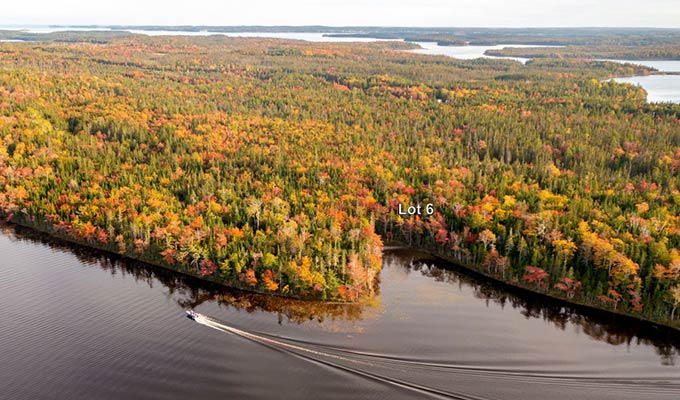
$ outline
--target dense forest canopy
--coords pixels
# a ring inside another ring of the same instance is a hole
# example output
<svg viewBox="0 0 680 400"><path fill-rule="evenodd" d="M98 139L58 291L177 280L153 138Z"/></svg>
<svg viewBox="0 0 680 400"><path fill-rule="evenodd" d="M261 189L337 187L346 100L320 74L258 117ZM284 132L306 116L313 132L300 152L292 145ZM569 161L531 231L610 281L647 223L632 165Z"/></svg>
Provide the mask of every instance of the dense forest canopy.
<svg viewBox="0 0 680 400"><path fill-rule="evenodd" d="M155 37L110 35L87 33L66 42L0 43L0 209L5 218L90 245L230 285L296 297L354 300L372 295L385 240L397 240L433 251L502 280L568 299L672 324L680 301L680 105L648 105L643 89L605 80L614 76L651 72L639 66L545 57L524 65L513 61L481 59L466 61L404 53L405 43L332 44L266 39ZM420 203L433 205L433 215L403 216L397 210Z"/></svg>

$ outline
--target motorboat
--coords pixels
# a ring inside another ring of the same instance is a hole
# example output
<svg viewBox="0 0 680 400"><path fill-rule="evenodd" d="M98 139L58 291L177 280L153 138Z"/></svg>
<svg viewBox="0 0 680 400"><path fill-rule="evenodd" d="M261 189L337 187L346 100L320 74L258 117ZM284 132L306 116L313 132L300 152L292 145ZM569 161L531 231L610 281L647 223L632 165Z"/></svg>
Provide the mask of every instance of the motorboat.
<svg viewBox="0 0 680 400"><path fill-rule="evenodd" d="M187 317L193 320L196 320L198 317L198 313L197 313L193 310L186 310Z"/></svg>

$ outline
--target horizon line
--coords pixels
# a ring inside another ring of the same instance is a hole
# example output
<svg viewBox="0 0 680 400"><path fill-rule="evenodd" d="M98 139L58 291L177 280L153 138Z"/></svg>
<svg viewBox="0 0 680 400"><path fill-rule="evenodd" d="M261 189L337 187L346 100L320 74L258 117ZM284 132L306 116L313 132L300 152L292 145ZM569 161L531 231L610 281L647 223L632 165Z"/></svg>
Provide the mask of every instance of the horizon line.
<svg viewBox="0 0 680 400"><path fill-rule="evenodd" d="M124 24L118 23L114 24L86 23L69 24L57 23L41 23L37 24L29 23L6 23L0 22L0 28L5 27L47 27L70 28L97 27L165 27L169 28L190 27L223 28L335 28L359 28L364 29L368 28L395 29L403 28L414 29L547 29L645 29L680 30L680 26L656 26L602 25L596 26L592 25L584 26L573 25L557 26L436 26L414 25L335 25L313 24L239 24L235 25L191 24Z"/></svg>

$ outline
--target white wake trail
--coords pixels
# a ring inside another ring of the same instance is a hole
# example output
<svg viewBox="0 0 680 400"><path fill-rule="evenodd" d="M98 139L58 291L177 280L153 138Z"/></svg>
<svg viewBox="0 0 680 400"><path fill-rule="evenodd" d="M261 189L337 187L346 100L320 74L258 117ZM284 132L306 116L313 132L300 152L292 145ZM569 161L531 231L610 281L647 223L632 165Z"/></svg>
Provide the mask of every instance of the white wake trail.
<svg viewBox="0 0 680 400"><path fill-rule="evenodd" d="M364 370L357 367L377 369L386 367L366 361L358 360L289 343L249 332L227 325L201 314L196 315L195 322L219 331L229 333L275 349L281 350L298 357L336 368L377 381L437 398L463 400L488 400L488 399L472 395L441 390L393 378ZM356 365L356 367L351 367L340 363L348 363ZM408 374L408 371L399 369L399 372Z"/></svg>
<svg viewBox="0 0 680 400"><path fill-rule="evenodd" d="M309 344L303 345L290 343L284 338L272 337L265 334L256 334L227 325L204 315L197 314L195 321L204 326L237 336L308 361L325 365L376 381L436 398L467 400L488 400L488 398L468 394L464 392L439 389L431 385L415 383L411 381L416 375L431 378L441 375L448 382L452 373L459 377L476 378L493 378L496 382L500 380L518 384L535 384L539 383L567 387L581 387L601 391L622 391L628 394L635 393L641 396L652 395L677 396L678 387L674 385L669 386L646 383L633 384L606 380L588 380L549 376L531 375L524 373L514 373L466 368L443 364L416 362L408 360L392 359L364 353L333 348L317 349L312 347L325 347L321 345Z"/></svg>
<svg viewBox="0 0 680 400"><path fill-rule="evenodd" d="M355 363L363 364L367 366L374 366L374 364L327 353L287 343L238 329L221 323L203 315L199 314L195 320L197 323L225 332L234 334L256 342L269 344L270 346L281 347L291 350L303 352L318 356L322 356Z"/></svg>

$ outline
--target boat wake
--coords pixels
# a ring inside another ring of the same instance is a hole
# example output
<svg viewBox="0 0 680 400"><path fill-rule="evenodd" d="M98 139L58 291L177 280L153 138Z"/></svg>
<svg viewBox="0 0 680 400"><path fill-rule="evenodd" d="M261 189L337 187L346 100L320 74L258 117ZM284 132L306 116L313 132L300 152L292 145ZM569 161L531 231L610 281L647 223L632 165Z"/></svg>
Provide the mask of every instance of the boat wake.
<svg viewBox="0 0 680 400"><path fill-rule="evenodd" d="M577 377L565 375L545 374L534 371L519 371L487 368L414 360L351 350L258 332L251 332L236 328L202 314L195 314L194 321L201 325L245 339L308 361L321 364L378 382L432 398L471 400L485 400L505 398L507 393L518 392L521 398L530 399L534 396L521 396L522 392L528 388L542 387L546 390L557 393L568 390L583 392L582 399L601 398L603 393L618 399L648 398L677 399L680 394L680 383L652 380L631 380L597 377ZM480 388L491 393L482 395L478 393Z"/></svg>
<svg viewBox="0 0 680 400"><path fill-rule="evenodd" d="M378 366L376 364L358 359L350 358L290 343L264 335L248 332L225 324L198 313L194 321L200 324L217 330L235 335L277 350L283 351L297 357L319 363L377 381L404 389L417 392L435 398L469 400L489 400L489 398L480 397L464 393L448 391L421 385L367 370ZM401 373L408 373L402 369Z"/></svg>

